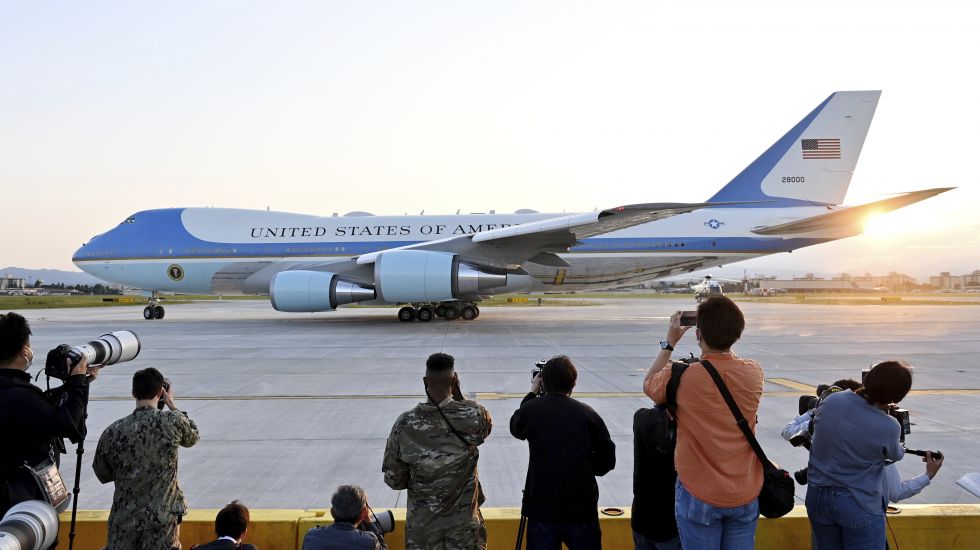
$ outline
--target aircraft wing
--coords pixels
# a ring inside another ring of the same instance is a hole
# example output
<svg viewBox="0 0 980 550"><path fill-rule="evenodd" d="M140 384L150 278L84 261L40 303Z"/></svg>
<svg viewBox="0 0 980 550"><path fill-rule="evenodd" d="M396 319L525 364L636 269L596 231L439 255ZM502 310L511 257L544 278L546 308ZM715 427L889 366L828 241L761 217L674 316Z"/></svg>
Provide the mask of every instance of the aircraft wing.
<svg viewBox="0 0 980 550"><path fill-rule="evenodd" d="M761 235L784 235L833 230L838 231L860 233L864 221L871 215L889 212L945 192L955 188L937 188L906 193L883 200L843 209L831 211L825 214L781 224L754 228L751 232Z"/></svg>
<svg viewBox="0 0 980 550"><path fill-rule="evenodd" d="M419 250L455 253L462 259L493 267L515 269L528 260L547 265L568 265L554 253L566 252L582 239L710 207L743 203L654 203L630 205L582 214L567 215L514 226L420 243L389 250ZM356 263L361 265L374 263L385 250L357 256Z"/></svg>

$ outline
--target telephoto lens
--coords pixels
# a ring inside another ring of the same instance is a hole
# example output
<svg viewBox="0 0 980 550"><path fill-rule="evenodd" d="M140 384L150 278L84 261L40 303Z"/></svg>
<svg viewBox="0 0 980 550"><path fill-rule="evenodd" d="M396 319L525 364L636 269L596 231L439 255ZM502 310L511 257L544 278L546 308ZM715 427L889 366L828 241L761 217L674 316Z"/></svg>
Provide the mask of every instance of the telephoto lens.
<svg viewBox="0 0 980 550"><path fill-rule="evenodd" d="M133 331L123 330L106 334L93 341L71 348L69 355L74 365L83 355L87 358L90 365L99 365L106 366L134 359L141 350L141 343L139 338Z"/></svg>
<svg viewBox="0 0 980 550"><path fill-rule="evenodd" d="M10 509L0 522L0 550L46 550L53 544L57 537L59 525L58 515L54 508L42 501L33 500L19 503Z"/></svg>
<svg viewBox="0 0 980 550"><path fill-rule="evenodd" d="M95 340L74 347L63 344L51 350L48 354L45 366L45 372L48 376L63 380L67 379L72 368L85 356L90 366L106 366L131 360L138 356L141 350L141 342L138 336L132 331L124 330L105 334Z"/></svg>
<svg viewBox="0 0 980 550"><path fill-rule="evenodd" d="M375 523L383 533L389 533L394 530L395 524L393 514L391 510L386 510L376 513L372 509L371 516L373 519L372 523Z"/></svg>

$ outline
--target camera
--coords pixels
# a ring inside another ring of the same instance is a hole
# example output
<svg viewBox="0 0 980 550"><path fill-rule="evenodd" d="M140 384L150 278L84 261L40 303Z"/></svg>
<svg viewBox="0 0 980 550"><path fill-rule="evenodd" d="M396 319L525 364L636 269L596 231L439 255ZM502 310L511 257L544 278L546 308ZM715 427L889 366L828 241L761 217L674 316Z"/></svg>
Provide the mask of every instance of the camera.
<svg viewBox="0 0 980 550"><path fill-rule="evenodd" d="M381 533L389 533L393 531L395 526L393 514L392 510L384 510L378 513L371 510L367 520L361 525L368 525L373 526L371 530L380 530Z"/></svg>
<svg viewBox="0 0 980 550"><path fill-rule="evenodd" d="M682 311L681 316L679 322L680 326L696 326L697 322L697 311Z"/></svg>
<svg viewBox="0 0 980 550"><path fill-rule="evenodd" d="M531 372L533 379L540 375L543 368L547 362L546 360L539 360L534 363L534 368Z"/></svg>
<svg viewBox="0 0 980 550"><path fill-rule="evenodd" d="M32 500L19 503L12 507L0 521L0 550L45 550L53 544L58 535L59 517L55 509L45 502L37 500Z"/></svg>
<svg viewBox="0 0 980 550"><path fill-rule="evenodd" d="M384 534L393 532L395 526L393 514L390 510L385 510L379 513L369 508L370 513L367 520L359 524L357 528L363 531L373 533L384 550L388 548L384 538Z"/></svg>
<svg viewBox="0 0 980 550"><path fill-rule="evenodd" d="M105 366L128 361L137 357L141 350L141 342L139 338L134 332L124 330L105 334L97 339L84 344L72 347L66 344L59 345L48 353L45 366L45 372L47 376L62 380L66 380L70 374L71 369L75 367L83 357L87 358L89 364L93 366Z"/></svg>
<svg viewBox="0 0 980 550"><path fill-rule="evenodd" d="M164 379L163 384L163 389L169 393L171 388L171 384L169 379ZM164 400L160 399L157 404L158 410L163 410L166 404Z"/></svg>
<svg viewBox="0 0 980 550"><path fill-rule="evenodd" d="M905 436L911 433L911 429L910 414L908 410L899 408L891 408L886 412L891 416L897 420L901 427L900 434L900 440L903 446L905 446ZM905 448L905 453L912 454L918 456L925 457L928 451L935 459L943 459L943 454L939 451L930 451Z"/></svg>

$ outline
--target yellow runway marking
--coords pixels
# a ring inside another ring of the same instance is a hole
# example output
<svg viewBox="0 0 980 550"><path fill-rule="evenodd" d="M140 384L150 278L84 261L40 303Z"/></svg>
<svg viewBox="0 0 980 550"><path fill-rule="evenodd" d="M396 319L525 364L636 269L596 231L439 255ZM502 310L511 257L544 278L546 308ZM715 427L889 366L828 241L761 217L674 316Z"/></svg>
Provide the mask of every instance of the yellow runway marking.
<svg viewBox="0 0 980 550"><path fill-rule="evenodd" d="M767 378L766 381L786 387L812 394L815 392L815 387L810 385L783 378Z"/></svg>

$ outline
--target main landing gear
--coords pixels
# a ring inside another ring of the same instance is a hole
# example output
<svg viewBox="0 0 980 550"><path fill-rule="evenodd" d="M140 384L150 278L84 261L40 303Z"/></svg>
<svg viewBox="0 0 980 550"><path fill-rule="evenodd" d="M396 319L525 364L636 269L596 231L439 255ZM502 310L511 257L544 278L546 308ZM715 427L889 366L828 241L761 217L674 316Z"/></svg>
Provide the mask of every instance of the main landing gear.
<svg viewBox="0 0 980 550"><path fill-rule="evenodd" d="M398 319L402 322L410 322L416 320L427 323L437 317L450 321L460 318L467 321L476 319L480 313L480 309L475 303L449 302L447 303L434 303L414 304L403 307L398 311Z"/></svg>
<svg viewBox="0 0 980 550"><path fill-rule="evenodd" d="M144 308L143 313L144 320L163 319L165 315L165 309L160 303L159 292L154 291L149 301L149 305Z"/></svg>

